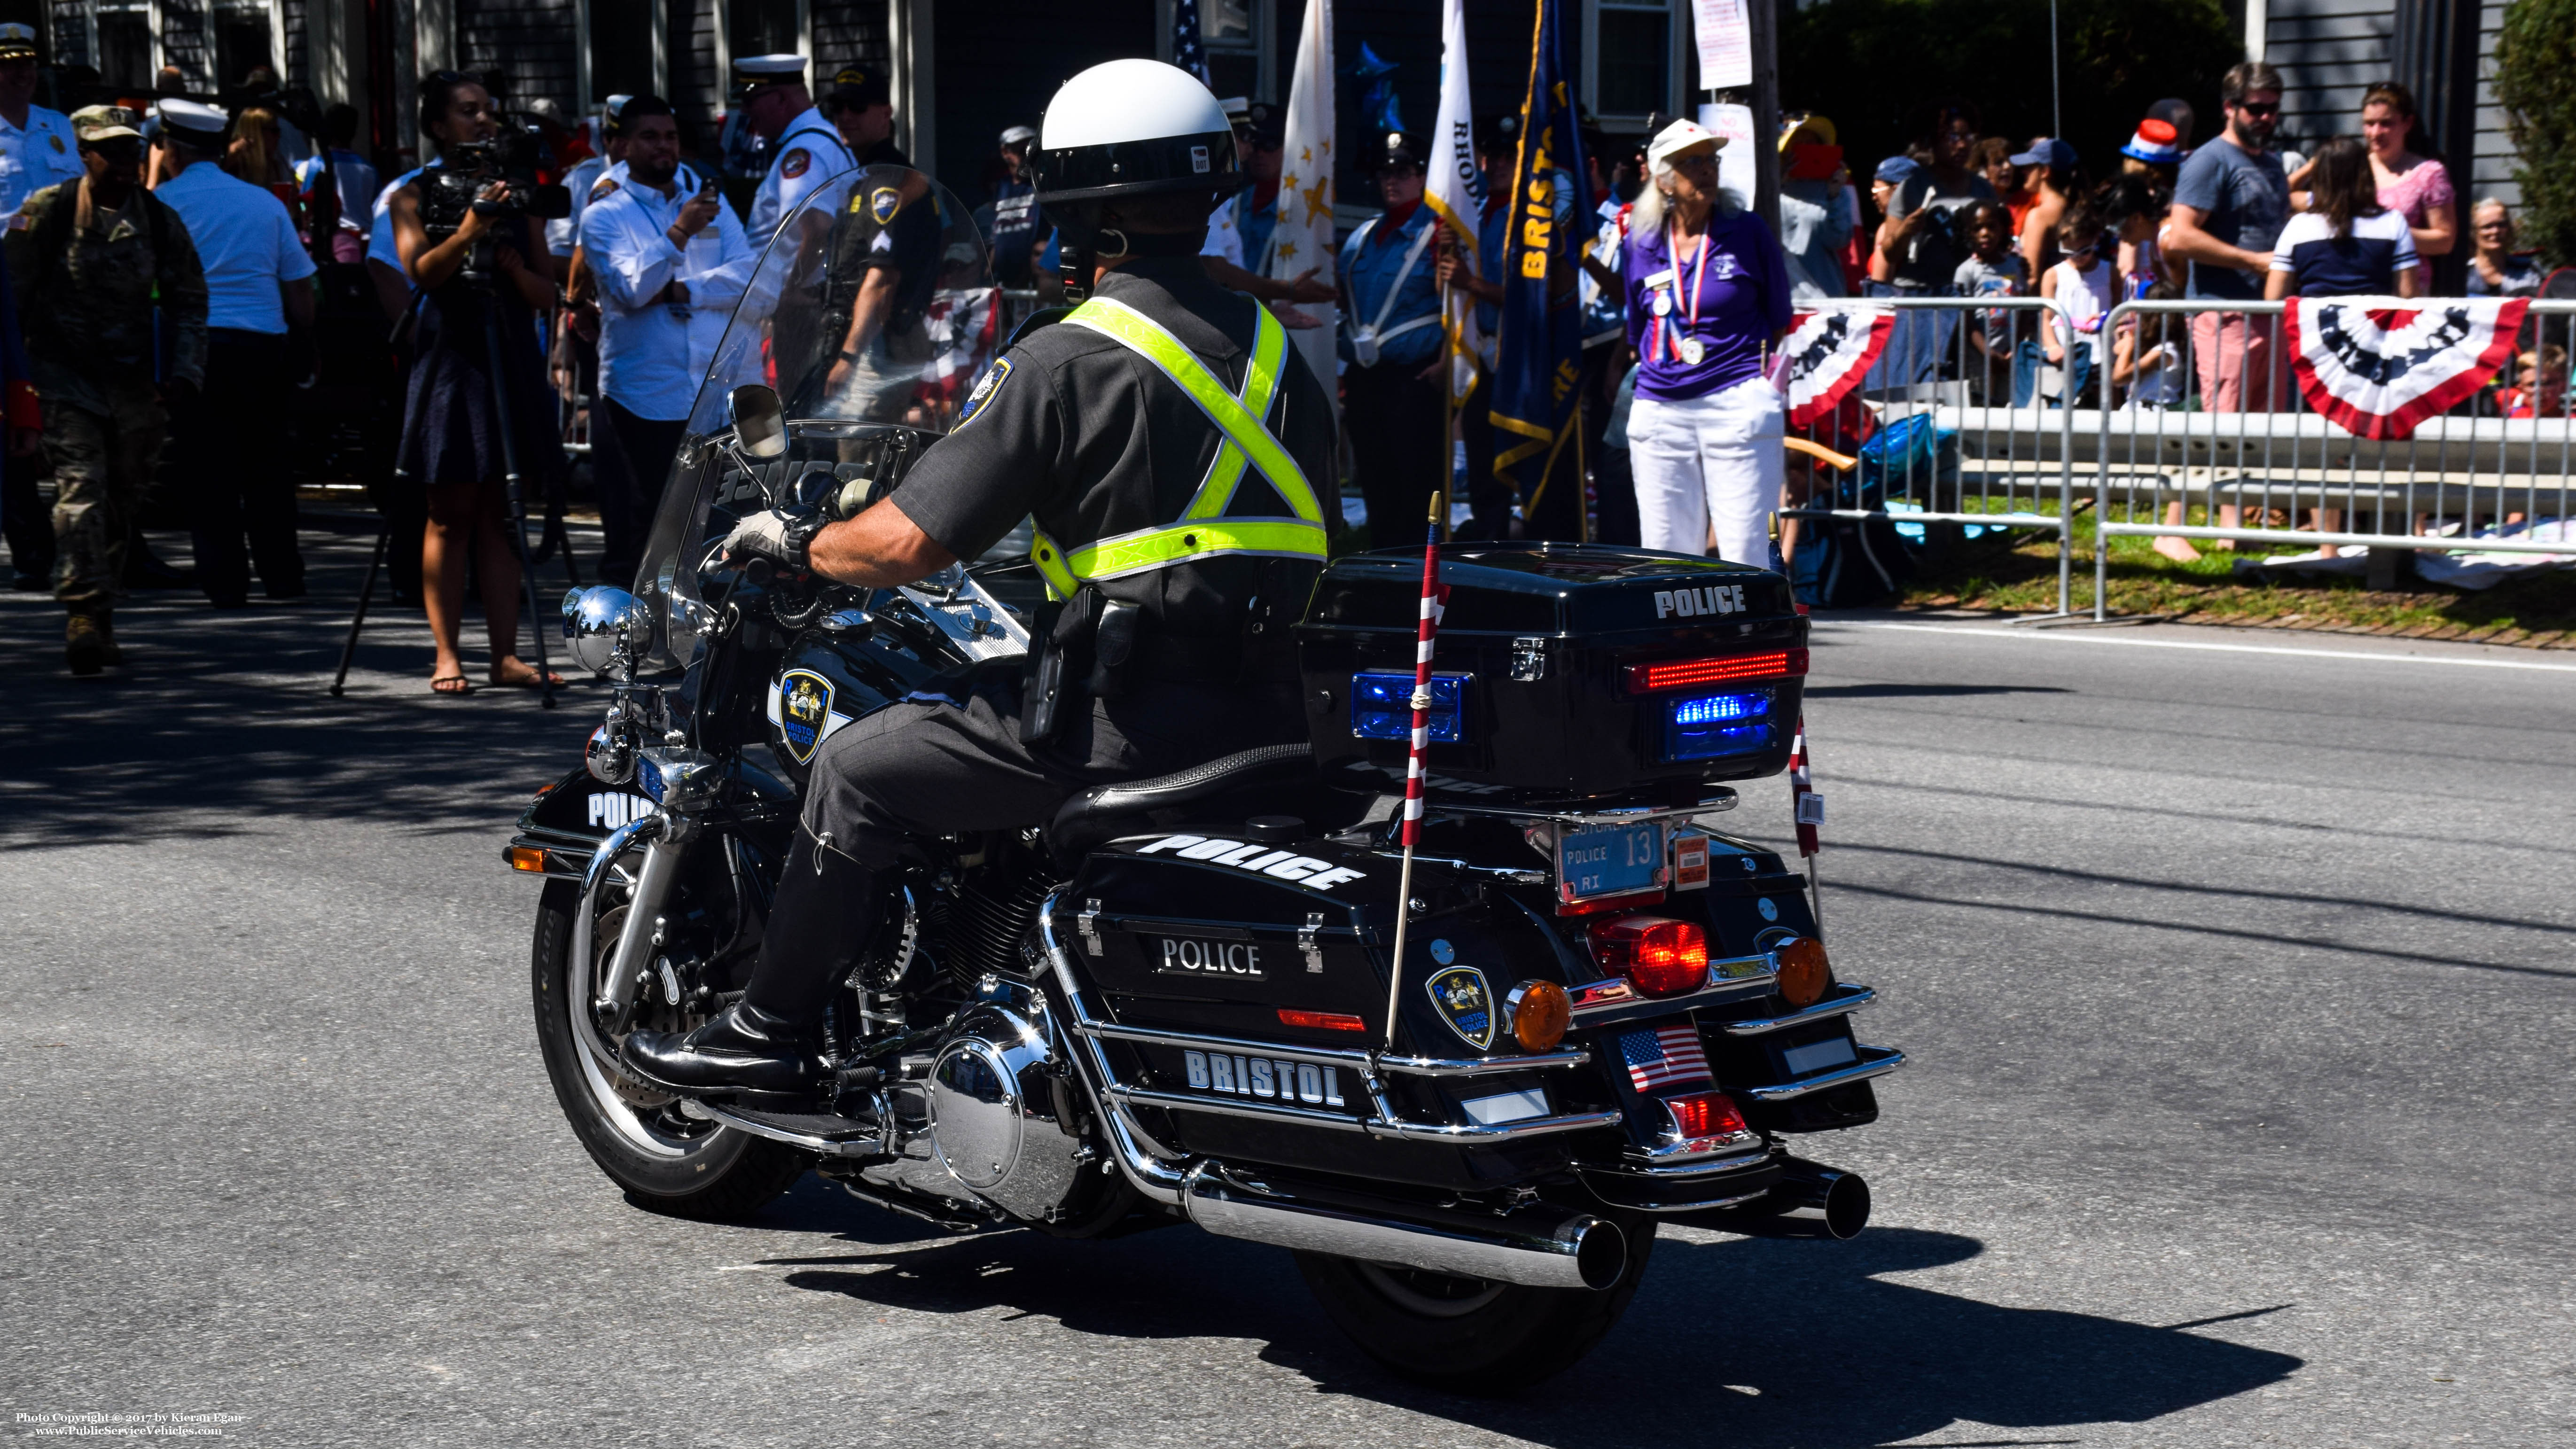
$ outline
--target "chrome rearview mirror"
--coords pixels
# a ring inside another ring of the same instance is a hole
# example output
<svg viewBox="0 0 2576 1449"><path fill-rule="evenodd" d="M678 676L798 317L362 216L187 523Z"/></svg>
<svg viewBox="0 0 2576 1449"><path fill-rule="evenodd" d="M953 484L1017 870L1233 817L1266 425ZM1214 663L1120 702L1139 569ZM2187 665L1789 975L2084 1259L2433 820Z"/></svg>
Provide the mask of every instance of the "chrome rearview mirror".
<svg viewBox="0 0 2576 1449"><path fill-rule="evenodd" d="M563 630L567 648L575 662L592 673L626 678L638 661L649 654L653 639L653 617L648 607L625 590L603 585L569 591L563 600Z"/></svg>
<svg viewBox="0 0 2576 1449"><path fill-rule="evenodd" d="M788 447L782 402L777 392L766 385L749 384L733 388L728 401L728 411L736 436L736 447L745 457L759 461L770 461L785 457Z"/></svg>

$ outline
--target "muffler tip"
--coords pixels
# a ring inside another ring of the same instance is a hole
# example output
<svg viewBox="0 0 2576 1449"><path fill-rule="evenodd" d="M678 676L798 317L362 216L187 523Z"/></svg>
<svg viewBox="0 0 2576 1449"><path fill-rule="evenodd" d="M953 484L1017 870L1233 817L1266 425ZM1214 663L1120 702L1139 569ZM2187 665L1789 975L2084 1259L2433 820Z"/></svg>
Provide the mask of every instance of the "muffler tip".
<svg viewBox="0 0 2576 1449"><path fill-rule="evenodd" d="M1612 1222L1587 1216L1577 1220L1570 1233L1576 1269L1584 1285L1595 1292L1614 1287L1624 1275L1628 1259L1628 1250L1623 1232Z"/></svg>
<svg viewBox="0 0 2576 1449"><path fill-rule="evenodd" d="M1865 1180L1859 1174L1837 1171L1825 1187L1821 1209L1821 1219L1826 1236L1838 1241L1846 1241L1858 1235L1868 1223L1871 1213L1871 1194Z"/></svg>

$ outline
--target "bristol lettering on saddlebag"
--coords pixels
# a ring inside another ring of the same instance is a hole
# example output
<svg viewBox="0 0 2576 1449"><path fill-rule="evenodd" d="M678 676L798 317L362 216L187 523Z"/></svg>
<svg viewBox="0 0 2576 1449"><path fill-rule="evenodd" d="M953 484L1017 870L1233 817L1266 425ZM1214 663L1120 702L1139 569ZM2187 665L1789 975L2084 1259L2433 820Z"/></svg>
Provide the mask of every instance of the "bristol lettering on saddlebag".
<svg viewBox="0 0 2576 1449"><path fill-rule="evenodd" d="M1196 1090L1291 1103L1338 1108L1346 1106L1335 1067L1220 1052L1183 1051L1187 1085Z"/></svg>

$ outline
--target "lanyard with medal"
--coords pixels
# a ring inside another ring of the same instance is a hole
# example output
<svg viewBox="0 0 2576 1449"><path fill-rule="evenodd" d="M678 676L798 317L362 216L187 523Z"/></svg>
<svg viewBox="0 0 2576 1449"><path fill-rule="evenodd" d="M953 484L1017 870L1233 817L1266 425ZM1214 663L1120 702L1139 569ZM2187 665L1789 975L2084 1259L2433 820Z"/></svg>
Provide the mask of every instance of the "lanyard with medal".
<svg viewBox="0 0 2576 1449"><path fill-rule="evenodd" d="M1675 341L1672 314L1675 309L1671 291L1679 289L1681 270L1677 245L1667 222L1667 251L1675 287L1658 292L1652 305L1666 338L1668 355L1689 366L1700 365L1705 349L1702 340L1686 331ZM1684 314L1686 326L1695 327L1711 239L1704 230L1699 239L1699 247Z"/></svg>

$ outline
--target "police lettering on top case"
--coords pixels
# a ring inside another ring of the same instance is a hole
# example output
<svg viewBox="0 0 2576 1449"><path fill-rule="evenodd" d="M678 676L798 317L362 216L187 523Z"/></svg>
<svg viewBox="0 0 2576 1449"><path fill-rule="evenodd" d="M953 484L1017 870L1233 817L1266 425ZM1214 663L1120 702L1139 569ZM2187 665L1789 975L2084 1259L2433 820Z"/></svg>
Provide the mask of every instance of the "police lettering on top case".
<svg viewBox="0 0 2576 1449"><path fill-rule="evenodd" d="M1712 616L1746 611L1749 607L1744 596L1745 585L1737 584L1657 591L1653 594L1656 618Z"/></svg>

